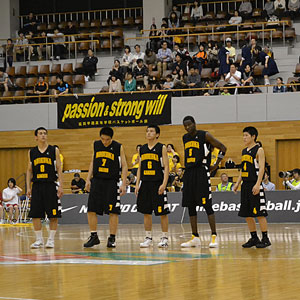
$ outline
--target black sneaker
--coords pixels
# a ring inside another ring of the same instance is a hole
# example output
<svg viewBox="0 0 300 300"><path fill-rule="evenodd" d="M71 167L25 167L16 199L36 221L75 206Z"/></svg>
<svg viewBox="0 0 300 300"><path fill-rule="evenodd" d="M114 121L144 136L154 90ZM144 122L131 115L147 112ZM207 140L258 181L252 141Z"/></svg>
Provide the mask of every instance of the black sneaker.
<svg viewBox="0 0 300 300"><path fill-rule="evenodd" d="M89 239L84 245L85 248L89 248L94 246L95 245L101 244L100 243L100 239L99 241L98 235L91 235L89 238Z"/></svg>
<svg viewBox="0 0 300 300"><path fill-rule="evenodd" d="M256 248L265 248L272 245L271 244L271 243L268 237L264 238L262 238L261 242L256 245Z"/></svg>
<svg viewBox="0 0 300 300"><path fill-rule="evenodd" d="M260 242L259 238L250 238L246 243L241 246L244 248L250 248L254 246L255 246L260 243Z"/></svg>
<svg viewBox="0 0 300 300"><path fill-rule="evenodd" d="M115 248L116 246L115 238L113 237L108 237L107 246L109 248Z"/></svg>

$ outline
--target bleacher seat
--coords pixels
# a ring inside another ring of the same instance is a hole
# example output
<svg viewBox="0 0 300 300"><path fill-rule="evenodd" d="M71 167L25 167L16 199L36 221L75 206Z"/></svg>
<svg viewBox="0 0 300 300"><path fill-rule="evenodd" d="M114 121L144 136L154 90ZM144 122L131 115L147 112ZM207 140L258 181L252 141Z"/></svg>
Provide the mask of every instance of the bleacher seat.
<svg viewBox="0 0 300 300"><path fill-rule="evenodd" d="M38 80L38 78L36 77L31 77L27 79L26 87L29 88L33 88L36 84Z"/></svg>
<svg viewBox="0 0 300 300"><path fill-rule="evenodd" d="M30 66L28 67L27 76L38 76L38 66L36 65L32 65L34 66Z"/></svg>
<svg viewBox="0 0 300 300"><path fill-rule="evenodd" d="M48 65L41 65L40 68L39 74L45 75L49 75L50 71L50 66Z"/></svg>
<svg viewBox="0 0 300 300"><path fill-rule="evenodd" d="M25 89L25 78L23 77L19 77L21 78L17 78L15 82L15 85L17 89Z"/></svg>

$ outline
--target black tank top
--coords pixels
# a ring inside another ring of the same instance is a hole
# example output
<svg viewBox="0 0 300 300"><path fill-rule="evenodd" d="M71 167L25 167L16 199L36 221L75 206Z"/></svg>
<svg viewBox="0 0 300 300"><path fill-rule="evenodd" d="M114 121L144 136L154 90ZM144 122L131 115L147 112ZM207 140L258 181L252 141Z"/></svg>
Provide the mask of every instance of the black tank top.
<svg viewBox="0 0 300 300"><path fill-rule="evenodd" d="M260 147L259 145L256 145L248 151L247 148L243 149L242 154L242 177L243 181L254 182L256 182L258 177L259 167L258 161L256 159L257 154L258 150Z"/></svg>
<svg viewBox="0 0 300 300"><path fill-rule="evenodd" d="M104 146L101 140L94 142L94 149L93 172L93 177L105 179L114 179L119 180L121 172L121 159L120 154L121 144L113 140L111 144L107 147Z"/></svg>
<svg viewBox="0 0 300 300"><path fill-rule="evenodd" d="M185 156L185 168L190 168L202 166L209 166L210 160L210 145L205 141L206 131L198 130L195 136L193 138L190 134L185 134L183 137L184 150Z"/></svg>
<svg viewBox="0 0 300 300"><path fill-rule="evenodd" d="M151 149L148 148L148 144L143 145L140 149L141 167L140 179L143 181L162 181L164 176L164 168L162 158L162 152L163 144L159 143L158 143Z"/></svg>
<svg viewBox="0 0 300 300"><path fill-rule="evenodd" d="M39 150L38 147L36 147L30 150L30 160L31 162L33 175L32 180L34 182L54 182L57 180L56 161L56 155L55 151L56 147L49 145L48 144L48 148L42 154Z"/></svg>

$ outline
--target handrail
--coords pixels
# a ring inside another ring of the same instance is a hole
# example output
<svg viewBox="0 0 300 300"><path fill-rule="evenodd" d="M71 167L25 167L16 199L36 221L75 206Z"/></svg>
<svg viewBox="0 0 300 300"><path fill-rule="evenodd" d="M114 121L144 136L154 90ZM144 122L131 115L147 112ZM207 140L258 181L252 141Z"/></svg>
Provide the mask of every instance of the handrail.
<svg viewBox="0 0 300 300"><path fill-rule="evenodd" d="M221 4L228 3L241 2L245 0L229 0L227 1L223 0L225 1L221 1L205 2L201 2L201 5L212 4ZM177 6L190 6L194 5L192 1L191 3L178 4Z"/></svg>

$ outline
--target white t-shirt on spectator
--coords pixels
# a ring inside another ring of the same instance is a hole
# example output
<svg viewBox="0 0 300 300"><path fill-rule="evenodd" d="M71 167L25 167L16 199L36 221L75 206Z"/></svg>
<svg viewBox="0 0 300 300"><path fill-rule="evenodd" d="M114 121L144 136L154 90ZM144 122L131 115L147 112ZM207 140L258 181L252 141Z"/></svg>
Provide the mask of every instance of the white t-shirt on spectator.
<svg viewBox="0 0 300 300"><path fill-rule="evenodd" d="M20 193L20 190L17 188L16 187L11 189L11 188L8 187L4 189L2 193L2 197L5 201L7 199L14 198L10 201L6 202L3 203L6 204L18 204L18 193Z"/></svg>
<svg viewBox="0 0 300 300"><path fill-rule="evenodd" d="M228 79L230 77L229 81L227 82L230 84L234 84L239 85L240 83L241 76L241 72L240 71L236 71L234 75L240 79L238 80L236 80L233 76L232 77L230 73L227 74L225 79Z"/></svg>

